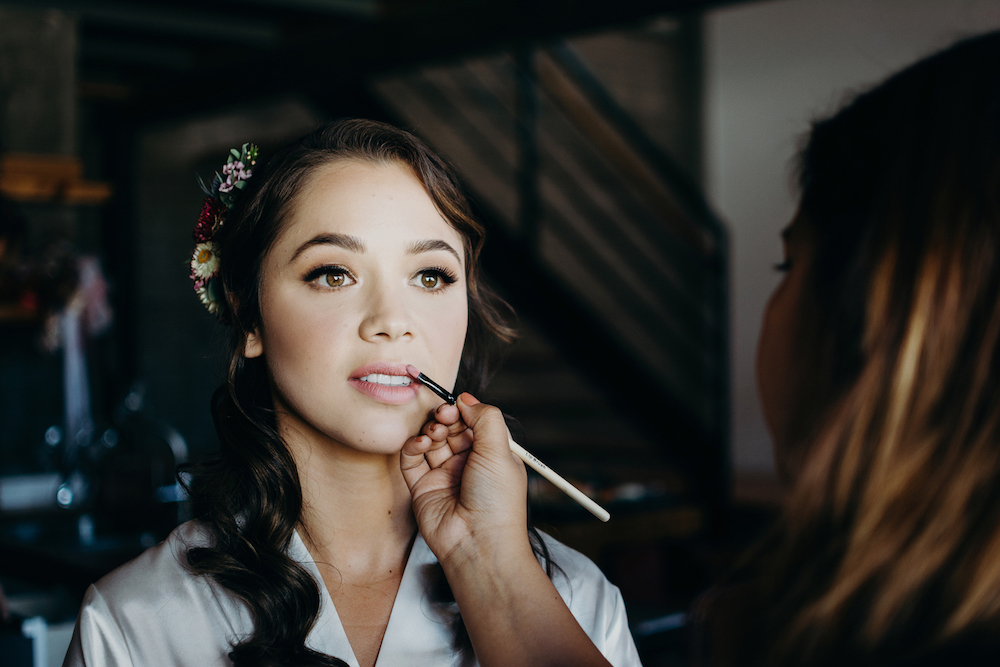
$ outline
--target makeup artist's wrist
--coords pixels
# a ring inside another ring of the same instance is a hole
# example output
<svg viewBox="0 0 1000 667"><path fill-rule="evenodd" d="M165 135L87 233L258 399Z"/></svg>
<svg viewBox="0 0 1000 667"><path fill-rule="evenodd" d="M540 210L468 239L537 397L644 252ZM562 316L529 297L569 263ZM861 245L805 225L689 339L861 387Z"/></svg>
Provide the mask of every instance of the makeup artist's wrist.
<svg viewBox="0 0 1000 667"><path fill-rule="evenodd" d="M452 554L453 558L442 566L460 609L479 663L485 667L491 667L527 664L566 667L611 667L571 614L565 602L534 556L523 527L519 527L519 533L526 538L512 546L512 536L501 535L502 531L484 536Z"/></svg>
<svg viewBox="0 0 1000 667"><path fill-rule="evenodd" d="M479 576L484 571L498 572L510 568L523 567L529 563L537 563L524 526L518 526L509 530L484 528L460 541L439 560L449 581L454 577L471 576Z"/></svg>

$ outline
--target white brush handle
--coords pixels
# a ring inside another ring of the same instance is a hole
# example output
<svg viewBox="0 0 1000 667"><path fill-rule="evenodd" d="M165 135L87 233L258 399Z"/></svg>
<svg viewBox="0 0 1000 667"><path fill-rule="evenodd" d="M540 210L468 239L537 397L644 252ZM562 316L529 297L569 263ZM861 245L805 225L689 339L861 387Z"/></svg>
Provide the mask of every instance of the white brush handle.
<svg viewBox="0 0 1000 667"><path fill-rule="evenodd" d="M603 522L607 522L610 518L610 514L603 508L551 469L536 457L525 449L511 438L509 438L510 449L525 463L586 509Z"/></svg>

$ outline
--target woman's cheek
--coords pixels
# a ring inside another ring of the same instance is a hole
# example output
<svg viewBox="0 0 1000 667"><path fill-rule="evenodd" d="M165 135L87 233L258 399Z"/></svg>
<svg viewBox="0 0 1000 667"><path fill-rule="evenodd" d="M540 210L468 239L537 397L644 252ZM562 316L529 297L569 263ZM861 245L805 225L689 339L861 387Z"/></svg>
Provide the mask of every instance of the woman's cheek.
<svg viewBox="0 0 1000 667"><path fill-rule="evenodd" d="M467 311L455 318L452 324L449 328L449 346L451 360L450 367L452 374L452 383L457 376L460 366L466 338L468 326L468 316Z"/></svg>

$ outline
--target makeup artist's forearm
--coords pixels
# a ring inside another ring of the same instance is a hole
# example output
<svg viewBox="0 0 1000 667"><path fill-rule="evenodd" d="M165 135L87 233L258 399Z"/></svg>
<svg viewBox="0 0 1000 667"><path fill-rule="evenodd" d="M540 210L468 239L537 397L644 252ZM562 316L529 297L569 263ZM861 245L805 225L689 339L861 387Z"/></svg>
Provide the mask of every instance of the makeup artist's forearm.
<svg viewBox="0 0 1000 667"><path fill-rule="evenodd" d="M532 665L552 667L611 667L607 661L582 629L539 564L527 543L511 548L510 543L499 540L495 548L485 545L479 548L453 553L443 567L460 609L481 667L505 667L511 665Z"/></svg>

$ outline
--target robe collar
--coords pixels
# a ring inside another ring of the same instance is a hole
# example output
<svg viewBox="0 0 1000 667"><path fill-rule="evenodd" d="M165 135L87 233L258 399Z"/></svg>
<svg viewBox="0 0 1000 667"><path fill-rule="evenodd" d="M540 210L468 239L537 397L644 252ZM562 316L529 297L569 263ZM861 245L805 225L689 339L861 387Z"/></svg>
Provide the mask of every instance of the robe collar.
<svg viewBox="0 0 1000 667"><path fill-rule="evenodd" d="M375 667L390 667L401 664L448 664L452 662L451 631L446 621L432 605L427 594L428 584L424 573L426 566L436 564L437 560L419 532L414 540L392 608ZM306 569L318 584L321 599L319 615L307 638L306 644L309 648L345 661L352 667L360 667L351 647L342 623L317 566L297 530L289 544L288 555ZM414 657L422 655L433 662L414 661Z"/></svg>

